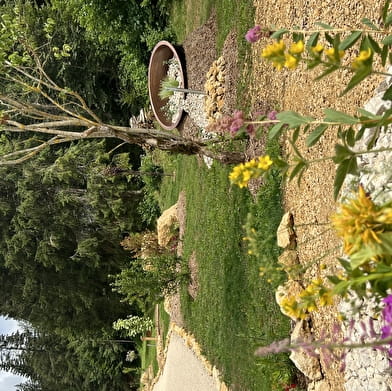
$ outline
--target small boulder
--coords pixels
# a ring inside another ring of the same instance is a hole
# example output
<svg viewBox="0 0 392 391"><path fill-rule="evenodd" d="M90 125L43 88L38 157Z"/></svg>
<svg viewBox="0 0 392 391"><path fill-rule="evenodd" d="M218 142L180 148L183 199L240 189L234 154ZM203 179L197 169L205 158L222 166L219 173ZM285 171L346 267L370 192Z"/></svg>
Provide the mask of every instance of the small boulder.
<svg viewBox="0 0 392 391"><path fill-rule="evenodd" d="M296 245L296 237L295 232L293 228L294 223L293 216L290 212L286 212L283 216L278 228L277 233L277 243L279 247L293 249Z"/></svg>
<svg viewBox="0 0 392 391"><path fill-rule="evenodd" d="M278 263L283 267L284 271L288 274L289 278L296 279L294 278L298 277L296 270L298 268L299 264L299 259L298 254L296 250L288 249L287 249L279 256L278 261Z"/></svg>
<svg viewBox="0 0 392 391"><path fill-rule="evenodd" d="M296 350L291 352L290 357L291 360L298 369L307 377L313 381L321 380L322 378L321 368L319 358L315 356L312 356L305 352L301 349L302 350ZM298 321L291 335L291 344L299 344L302 342L312 340L312 335L306 321ZM319 388L320 384L317 385Z"/></svg>
<svg viewBox="0 0 392 391"><path fill-rule="evenodd" d="M165 247L169 244L173 237L173 232L178 224L178 210L177 212L178 207L176 203L168 209L164 211L157 221L157 226L158 244L163 247Z"/></svg>

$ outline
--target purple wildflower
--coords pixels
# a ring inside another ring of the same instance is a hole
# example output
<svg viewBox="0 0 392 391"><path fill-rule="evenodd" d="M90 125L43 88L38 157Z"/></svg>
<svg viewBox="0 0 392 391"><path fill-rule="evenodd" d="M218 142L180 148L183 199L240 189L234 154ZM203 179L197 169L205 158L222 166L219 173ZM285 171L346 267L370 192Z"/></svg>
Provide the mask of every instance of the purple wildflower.
<svg viewBox="0 0 392 391"><path fill-rule="evenodd" d="M249 136L253 136L255 133L255 128L253 124L248 124L246 128L246 132L247 132Z"/></svg>
<svg viewBox="0 0 392 391"><path fill-rule="evenodd" d="M240 110L235 110L233 114L233 119L239 119L243 120L244 119L243 116L243 112Z"/></svg>
<svg viewBox="0 0 392 391"><path fill-rule="evenodd" d="M260 39L261 35L261 27L258 25L257 25L252 28L246 33L245 38L248 42L253 43L257 42Z"/></svg>
<svg viewBox="0 0 392 391"><path fill-rule="evenodd" d="M381 328L382 333L381 335L381 339L385 339L391 337L392 335L392 329L390 325L386 325Z"/></svg>
<svg viewBox="0 0 392 391"><path fill-rule="evenodd" d="M236 133L243 125L244 124L244 120L242 118L238 118L233 120L230 126L230 130L232 133Z"/></svg>
<svg viewBox="0 0 392 391"><path fill-rule="evenodd" d="M267 118L271 120L276 120L277 118L277 111L274 110L272 111L267 114Z"/></svg>

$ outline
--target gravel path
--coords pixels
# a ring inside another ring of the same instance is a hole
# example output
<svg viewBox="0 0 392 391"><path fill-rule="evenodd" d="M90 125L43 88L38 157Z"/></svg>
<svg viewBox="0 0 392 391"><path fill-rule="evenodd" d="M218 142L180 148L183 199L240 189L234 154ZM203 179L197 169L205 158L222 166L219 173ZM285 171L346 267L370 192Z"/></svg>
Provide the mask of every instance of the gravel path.
<svg viewBox="0 0 392 391"><path fill-rule="evenodd" d="M153 391L217 391L216 383L212 376L207 371L202 363L196 356L190 348L186 346L183 338L182 338L174 332L171 335L166 357L166 361L163 372L158 381L154 386Z"/></svg>

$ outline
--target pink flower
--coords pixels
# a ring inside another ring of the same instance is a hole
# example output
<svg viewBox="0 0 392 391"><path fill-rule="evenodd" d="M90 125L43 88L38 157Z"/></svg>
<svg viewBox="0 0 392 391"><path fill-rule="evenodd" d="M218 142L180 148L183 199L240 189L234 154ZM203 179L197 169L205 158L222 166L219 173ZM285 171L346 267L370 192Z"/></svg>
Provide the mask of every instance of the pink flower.
<svg viewBox="0 0 392 391"><path fill-rule="evenodd" d="M246 128L246 132L247 132L249 136L253 136L255 133L255 128L253 124L248 124Z"/></svg>
<svg viewBox="0 0 392 391"><path fill-rule="evenodd" d="M243 121L243 112L240 110L235 110L233 114L233 119L242 119Z"/></svg>
<svg viewBox="0 0 392 391"><path fill-rule="evenodd" d="M244 124L244 120L241 118L237 118L233 120L230 126L230 130L232 133L236 133L243 125Z"/></svg>
<svg viewBox="0 0 392 391"><path fill-rule="evenodd" d="M248 42L253 43L257 42L260 39L261 35L261 27L258 25L257 25L252 28L246 33L245 38Z"/></svg>
<svg viewBox="0 0 392 391"><path fill-rule="evenodd" d="M274 110L272 111L267 114L267 118L271 120L275 120L277 119L276 114L277 116L277 111Z"/></svg>

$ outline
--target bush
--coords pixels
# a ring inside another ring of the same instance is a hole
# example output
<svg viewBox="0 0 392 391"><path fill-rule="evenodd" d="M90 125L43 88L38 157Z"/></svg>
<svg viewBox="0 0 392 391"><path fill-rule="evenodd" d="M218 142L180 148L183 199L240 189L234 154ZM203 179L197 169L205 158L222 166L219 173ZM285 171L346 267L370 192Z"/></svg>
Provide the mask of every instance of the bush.
<svg viewBox="0 0 392 391"><path fill-rule="evenodd" d="M122 272L116 276L113 285L113 290L124 296L123 301L127 302L131 305L136 304L142 311L146 311L147 309L163 300L164 296L174 292L177 288L180 282L189 278L188 271L178 270L179 266L178 259L175 255L166 253L153 257L146 259L148 260L136 259L132 260L128 268L122 270Z"/></svg>

